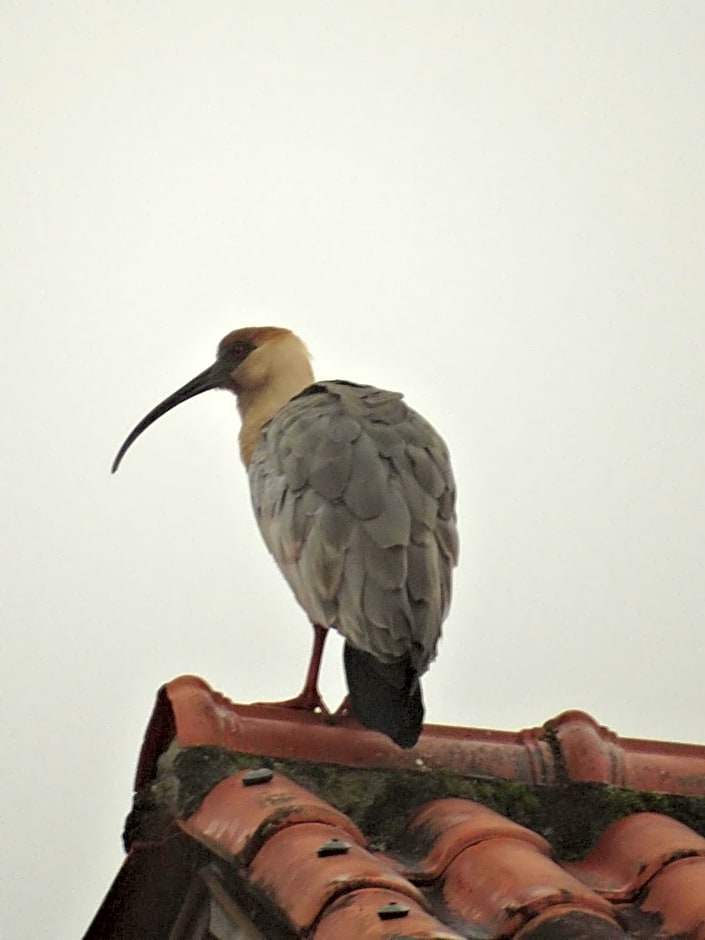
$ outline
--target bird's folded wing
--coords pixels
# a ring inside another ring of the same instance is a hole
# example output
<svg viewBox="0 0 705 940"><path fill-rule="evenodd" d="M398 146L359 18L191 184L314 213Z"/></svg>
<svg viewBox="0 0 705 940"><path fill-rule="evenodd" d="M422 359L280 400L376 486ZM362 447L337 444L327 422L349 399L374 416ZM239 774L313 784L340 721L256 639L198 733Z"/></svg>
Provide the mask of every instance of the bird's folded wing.
<svg viewBox="0 0 705 940"><path fill-rule="evenodd" d="M249 467L252 502L265 542L312 621L337 628L355 646L387 662L408 655L420 673L432 659L450 601L451 571L458 558L454 483L446 445L429 423L406 405L398 393L340 382L318 383L291 401L265 426Z"/></svg>

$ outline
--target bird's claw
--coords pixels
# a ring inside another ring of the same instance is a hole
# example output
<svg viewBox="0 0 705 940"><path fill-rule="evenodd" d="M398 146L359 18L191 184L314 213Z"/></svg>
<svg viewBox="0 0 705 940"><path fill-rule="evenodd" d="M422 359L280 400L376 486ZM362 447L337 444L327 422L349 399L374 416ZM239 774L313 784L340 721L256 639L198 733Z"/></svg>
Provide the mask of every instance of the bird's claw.
<svg viewBox="0 0 705 940"><path fill-rule="evenodd" d="M337 709L333 712L329 712L326 717L329 724L334 725L351 725L358 726L359 724L352 710L349 696L346 696Z"/></svg>
<svg viewBox="0 0 705 940"><path fill-rule="evenodd" d="M272 702L262 702L258 704L276 707L305 711L322 714L328 718L331 718L331 713L320 694L317 688L310 689L304 688L299 695L287 700Z"/></svg>

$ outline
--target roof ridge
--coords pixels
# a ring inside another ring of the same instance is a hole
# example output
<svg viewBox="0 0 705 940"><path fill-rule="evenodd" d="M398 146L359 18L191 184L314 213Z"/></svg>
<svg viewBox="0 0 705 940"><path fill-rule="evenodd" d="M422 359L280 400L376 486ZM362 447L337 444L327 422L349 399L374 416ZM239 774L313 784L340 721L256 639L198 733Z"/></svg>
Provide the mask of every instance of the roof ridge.
<svg viewBox="0 0 705 940"><path fill-rule="evenodd" d="M323 940L359 935L369 940L454 940L468 936L528 940L659 938L705 940L705 747L622 739L583 712L567 711L540 728L511 733L428 725L414 750L402 753L383 737L352 724L332 726L322 717L265 705L235 705L196 677L182 677L161 688L140 755L135 800L127 831L128 857L84 940L138 940L172 935L178 921L179 940L202 938L188 925L207 924L212 916L246 918L251 935L273 940ZM633 779L656 780L673 791L638 792L628 786ZM607 776L626 785L620 788L602 780Z"/></svg>

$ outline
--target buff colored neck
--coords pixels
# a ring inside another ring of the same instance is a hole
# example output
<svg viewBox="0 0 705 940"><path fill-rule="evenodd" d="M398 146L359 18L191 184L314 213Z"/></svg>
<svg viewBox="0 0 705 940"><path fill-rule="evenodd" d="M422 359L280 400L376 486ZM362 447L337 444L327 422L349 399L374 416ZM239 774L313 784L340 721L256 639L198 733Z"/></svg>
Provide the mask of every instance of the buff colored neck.
<svg viewBox="0 0 705 940"><path fill-rule="evenodd" d="M293 334L289 333L282 337L266 343L251 353L238 370L237 374L238 388L237 395L242 424L239 436L240 455L243 463L248 467L262 429L290 399L301 392L314 381L308 352L302 341Z"/></svg>

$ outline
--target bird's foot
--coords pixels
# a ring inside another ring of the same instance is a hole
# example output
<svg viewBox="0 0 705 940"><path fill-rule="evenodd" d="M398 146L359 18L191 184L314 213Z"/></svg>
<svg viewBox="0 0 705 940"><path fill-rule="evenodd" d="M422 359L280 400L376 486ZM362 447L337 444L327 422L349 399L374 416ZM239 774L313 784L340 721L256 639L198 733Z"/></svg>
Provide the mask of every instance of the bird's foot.
<svg viewBox="0 0 705 940"><path fill-rule="evenodd" d="M347 695L337 709L333 712L327 714L327 719L330 724L337 725L351 726L357 728L361 726L352 709L349 695Z"/></svg>
<svg viewBox="0 0 705 940"><path fill-rule="evenodd" d="M304 687L300 693L293 698L287 700L272 702L263 702L258 704L305 711L322 714L329 718L331 714L317 688Z"/></svg>
<svg viewBox="0 0 705 940"><path fill-rule="evenodd" d="M329 715L333 723L352 716L350 705L350 697L348 694L337 709Z"/></svg>
<svg viewBox="0 0 705 940"><path fill-rule="evenodd" d="M327 635L327 628L317 624L313 624L314 638L313 646L304 684L302 691L292 699L276 702L260 703L279 707L305 711L324 715L329 720L330 712L318 689L318 678L323 651Z"/></svg>

